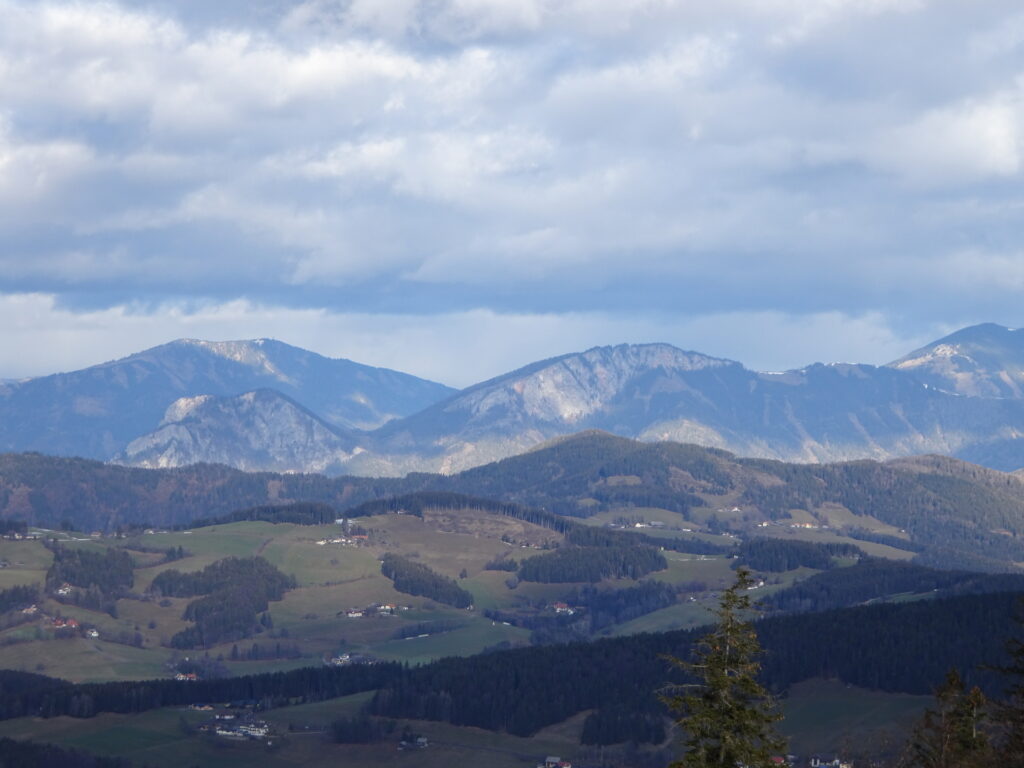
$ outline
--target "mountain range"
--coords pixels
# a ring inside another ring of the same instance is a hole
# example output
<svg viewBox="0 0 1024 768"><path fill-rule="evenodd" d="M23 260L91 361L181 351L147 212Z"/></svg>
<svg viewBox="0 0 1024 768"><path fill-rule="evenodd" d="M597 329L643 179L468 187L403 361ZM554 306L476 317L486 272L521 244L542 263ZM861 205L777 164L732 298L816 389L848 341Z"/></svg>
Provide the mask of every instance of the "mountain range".
<svg viewBox="0 0 1024 768"><path fill-rule="evenodd" d="M1008 471L1024 465L1024 332L986 323L957 331L887 365L819 364L780 373L753 372L739 363L661 344L636 344L601 347L541 361L459 391L398 372L325 357L272 340L221 342L181 340L81 371L0 384L0 449L74 455L144 467L173 467L208 461L253 470L399 475L412 471L455 472L517 454L556 437L594 428L645 441L670 440L726 449L741 455L811 463L866 458L881 460L922 453L942 453Z"/></svg>
<svg viewBox="0 0 1024 768"><path fill-rule="evenodd" d="M109 460L120 453L134 440L196 410L192 398L230 398L257 390L267 390L274 393L260 400L264 407L281 397L303 405L307 411L292 421L306 425L309 418L323 425L321 434L334 436L337 431L373 429L394 418L409 415L455 392L449 387L405 374L341 359L332 359L270 339L218 342L182 339L123 358L77 371L0 384L0 451L31 451ZM212 460L214 456L199 456L195 446L188 455L175 454L181 461ZM224 435L226 430L239 428L224 421L222 408L220 427L208 424L210 431ZM234 413L254 413L244 400L233 404ZM242 464L241 457L225 458L231 464ZM193 446L208 444L197 437ZM180 429L171 440L180 438L184 432ZM239 442L240 450L251 441Z"/></svg>

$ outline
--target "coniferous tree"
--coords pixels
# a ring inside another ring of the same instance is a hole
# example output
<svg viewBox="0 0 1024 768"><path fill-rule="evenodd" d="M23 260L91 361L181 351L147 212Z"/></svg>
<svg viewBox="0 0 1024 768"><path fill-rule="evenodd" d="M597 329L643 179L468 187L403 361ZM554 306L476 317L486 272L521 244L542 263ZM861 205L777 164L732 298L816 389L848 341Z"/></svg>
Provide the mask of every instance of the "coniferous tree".
<svg viewBox="0 0 1024 768"><path fill-rule="evenodd" d="M690 662L667 656L669 663L699 680L696 684L679 686L663 698L684 731L686 752L681 761L673 764L679 768L735 768L738 764L751 768L770 768L772 755L784 750L784 741L775 733L774 724L782 718L776 711L772 697L758 681L761 649L754 627L746 616L752 608L749 590L754 583L749 571L742 568L737 571L736 583L722 593L718 608L714 612L717 618L714 628L696 643Z"/></svg>
<svg viewBox="0 0 1024 768"><path fill-rule="evenodd" d="M1007 641L1006 647L1010 660L1009 664L994 668L1008 679L1002 699L995 703L993 720L997 728L997 752L1003 768L1024 768L1024 641L1019 637L1014 637ZM1015 620L1019 627L1024 628L1024 601L1019 601Z"/></svg>
<svg viewBox="0 0 1024 768"><path fill-rule="evenodd" d="M985 696L977 686L968 691L958 671L954 668L947 673L944 684L937 689L935 695L935 708L926 710L921 720L915 728L906 752L900 763L901 768L984 768L992 764L993 754L985 728L987 717Z"/></svg>

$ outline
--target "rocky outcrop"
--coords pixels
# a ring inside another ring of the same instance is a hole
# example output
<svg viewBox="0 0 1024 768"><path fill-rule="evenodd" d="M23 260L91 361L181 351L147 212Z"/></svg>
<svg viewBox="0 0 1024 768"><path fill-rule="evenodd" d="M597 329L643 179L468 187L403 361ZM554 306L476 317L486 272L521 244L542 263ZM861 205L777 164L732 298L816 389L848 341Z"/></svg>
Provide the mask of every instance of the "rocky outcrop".
<svg viewBox="0 0 1024 768"><path fill-rule="evenodd" d="M116 461L149 468L168 468L200 463L218 463L250 471L293 471L297 469L313 472L336 471L361 450L356 436L329 425L295 402L273 390L260 390L233 397L220 398L208 395L180 399L169 405L162 424L151 433L132 441Z"/></svg>

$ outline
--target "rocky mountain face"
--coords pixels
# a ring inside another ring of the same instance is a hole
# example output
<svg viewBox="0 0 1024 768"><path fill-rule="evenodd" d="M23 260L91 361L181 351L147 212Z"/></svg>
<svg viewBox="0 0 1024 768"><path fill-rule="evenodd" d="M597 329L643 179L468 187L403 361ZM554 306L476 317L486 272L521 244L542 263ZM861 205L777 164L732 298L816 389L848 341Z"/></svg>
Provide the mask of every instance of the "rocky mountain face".
<svg viewBox="0 0 1024 768"><path fill-rule="evenodd" d="M289 398L276 391L263 389L232 397L199 396L178 399L168 407L162 422L156 430L131 442L116 461L151 468L179 467L199 463L224 464L248 471L289 471L299 467L312 472L334 472L360 450L356 433L331 426Z"/></svg>
<svg viewBox="0 0 1024 768"><path fill-rule="evenodd" d="M982 397L965 398L928 385L898 366L819 365L779 374L752 372L738 363L654 344L604 347L539 363L481 384L410 417L392 422L374 434L373 451L356 458L349 469L380 473L418 469L453 472L517 453L548 438L585 429L599 429L644 440L671 440L727 449L738 454L804 462L818 462L862 458L882 459L921 453L959 454L993 449L995 466L1024 433L1024 401Z"/></svg>
<svg viewBox="0 0 1024 768"><path fill-rule="evenodd" d="M236 467L372 475L400 475L412 471L456 472L527 451L549 439L593 428L646 441L673 440L726 449L740 455L811 463L864 458L882 459L939 452L1007 471L1024 466L1024 332L984 324L964 329L886 366L817 364L784 373L759 373L734 362L659 344L606 346L538 362L458 392L402 374L326 358L273 341L223 342L180 341L84 371L0 386L0 448L83 455L154 467L175 467L198 461L217 461Z"/></svg>
<svg viewBox="0 0 1024 768"><path fill-rule="evenodd" d="M915 378L935 388L972 397L1024 398L1024 330L1007 328L993 324L984 324L963 329L911 353L888 365L898 370L913 374Z"/></svg>
<svg viewBox="0 0 1024 768"><path fill-rule="evenodd" d="M215 342L180 340L90 368L18 382L0 383L0 450L40 452L108 459L120 453L131 441L161 427L165 412L176 399L202 396L229 397L259 389L274 389L316 413L323 421L341 429L372 429L395 417L407 416L453 393L448 387L398 372L325 357L269 339L246 341Z"/></svg>
<svg viewBox="0 0 1024 768"><path fill-rule="evenodd" d="M688 376L717 378L743 368L738 363L683 351L666 344L606 346L542 361L472 387L417 414L385 426L374 434L373 454L360 457L355 469L382 470L390 463L398 469L426 468L447 473L517 454L550 438L596 427L627 436L637 436L639 426L651 423L652 405L657 412L666 402L696 394L678 383ZM407 461L410 454L415 456L414 463Z"/></svg>

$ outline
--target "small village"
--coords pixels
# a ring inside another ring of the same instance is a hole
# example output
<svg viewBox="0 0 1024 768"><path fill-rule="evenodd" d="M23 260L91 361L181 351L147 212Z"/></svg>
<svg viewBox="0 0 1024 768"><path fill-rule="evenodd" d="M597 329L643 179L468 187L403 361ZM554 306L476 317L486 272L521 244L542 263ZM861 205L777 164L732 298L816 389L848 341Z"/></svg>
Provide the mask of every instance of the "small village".
<svg viewBox="0 0 1024 768"><path fill-rule="evenodd" d="M50 628L54 633L54 637L71 637L79 634L90 639L100 639L100 633L98 629L88 624L84 625L78 620L74 618L61 616L59 613L51 615L42 610L38 604L33 603L20 610L20 614L28 621L44 620L42 626ZM55 591L56 596L67 597L74 590L70 584L65 583Z"/></svg>
<svg viewBox="0 0 1024 768"><path fill-rule="evenodd" d="M396 616L400 612L410 610L410 606L393 604L374 604L364 607L354 607L338 613L338 616L344 614L347 618L354 619L366 618L376 616Z"/></svg>
<svg viewBox="0 0 1024 768"><path fill-rule="evenodd" d="M264 741L271 745L272 730L270 725L265 721L259 719L249 712L240 712L229 711L216 714L209 720L204 722L197 726L197 730L202 733L225 739L243 741L247 740ZM214 709L213 705L192 705L192 709L200 711L210 711Z"/></svg>

